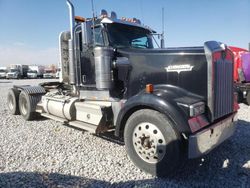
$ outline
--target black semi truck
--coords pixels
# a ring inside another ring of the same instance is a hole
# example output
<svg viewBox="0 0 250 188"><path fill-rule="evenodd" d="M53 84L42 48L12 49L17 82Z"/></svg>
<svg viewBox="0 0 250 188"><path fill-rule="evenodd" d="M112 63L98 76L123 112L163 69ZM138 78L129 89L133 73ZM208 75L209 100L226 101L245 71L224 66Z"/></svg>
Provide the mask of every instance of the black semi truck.
<svg viewBox="0 0 250 188"><path fill-rule="evenodd" d="M65 31L60 34L61 67L60 82L48 82L35 86L14 86L9 90L7 100L8 106L12 114L21 114L25 120L31 120L36 118L40 115L82 129L89 131L97 135L108 131L113 133L118 137L124 140L128 156L140 169L157 176L171 175L184 158L196 158L206 154L231 136L235 130L236 113L238 108L233 88L233 56L231 51L222 43L214 41L205 42L203 47L153 48L153 36L156 32L142 24L136 19L117 18L116 14L112 12L110 18L105 10L100 17L86 19L74 16L74 8L71 2L67 0L70 13L70 31Z"/></svg>

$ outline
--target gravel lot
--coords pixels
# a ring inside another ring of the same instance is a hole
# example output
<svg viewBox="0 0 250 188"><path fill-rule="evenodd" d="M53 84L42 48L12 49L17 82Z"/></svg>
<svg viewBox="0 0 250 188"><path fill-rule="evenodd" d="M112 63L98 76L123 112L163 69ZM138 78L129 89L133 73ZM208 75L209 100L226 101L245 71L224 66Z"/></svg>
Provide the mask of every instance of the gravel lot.
<svg viewBox="0 0 250 188"><path fill-rule="evenodd" d="M86 132L65 126L52 120L44 119L38 121L26 122L19 116L13 116L8 113L6 102L7 91L12 85L25 84L35 85L45 80L0 80L0 100L2 103L0 107L0 187L148 187L244 187L250 187L250 108L242 103L238 114L239 118L238 127L235 135L229 140L202 159L193 160L189 161L180 169L175 177L170 179L159 179L145 173L136 168L128 158L125 151L124 145L120 144L115 141L94 136Z"/></svg>

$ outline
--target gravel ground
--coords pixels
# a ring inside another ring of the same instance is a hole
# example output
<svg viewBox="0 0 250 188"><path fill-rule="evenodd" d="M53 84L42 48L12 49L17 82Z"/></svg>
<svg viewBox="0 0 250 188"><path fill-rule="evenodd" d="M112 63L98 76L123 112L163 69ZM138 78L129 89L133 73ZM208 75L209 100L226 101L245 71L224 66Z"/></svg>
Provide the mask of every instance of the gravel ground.
<svg viewBox="0 0 250 188"><path fill-rule="evenodd" d="M94 136L86 132L65 126L52 120L44 119L37 121L27 122L23 120L21 116L13 116L8 113L6 102L7 91L12 85L25 84L37 85L38 82L42 82L45 80L0 80L0 100L2 103L0 107L0 187L148 187L243 187L241 188L250 187L250 108L242 103L238 114L239 118L237 130L233 137L208 155L201 159L193 160L188 161L178 172L176 176L170 179L163 179L155 178L139 170L133 164L127 157L124 146L118 142Z"/></svg>

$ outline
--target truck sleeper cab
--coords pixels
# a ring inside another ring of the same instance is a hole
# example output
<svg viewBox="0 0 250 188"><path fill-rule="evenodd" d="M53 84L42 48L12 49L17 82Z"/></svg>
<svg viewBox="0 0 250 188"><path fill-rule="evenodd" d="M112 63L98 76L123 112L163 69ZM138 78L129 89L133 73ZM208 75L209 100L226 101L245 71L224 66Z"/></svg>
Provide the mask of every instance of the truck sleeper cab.
<svg viewBox="0 0 250 188"><path fill-rule="evenodd" d="M128 156L140 169L157 176L171 175L177 168L182 161L182 157L194 158L199 157L209 152L228 138L234 133L237 109L233 88L233 54L224 44L214 41L205 42L203 47L190 47L157 49L153 48L152 38L154 31L148 27L142 26L138 20L134 19L130 20L118 19L114 12L109 18L104 10L101 17L94 20L75 18L73 4L68 0L67 2L70 12L70 31L61 32L59 40L61 54L60 61L60 82L51 82L43 83L38 86L15 86L9 90L7 101L11 114L21 114L27 121L35 118L37 114L86 130L96 134L101 134L108 131L113 131L116 136L124 140Z"/></svg>

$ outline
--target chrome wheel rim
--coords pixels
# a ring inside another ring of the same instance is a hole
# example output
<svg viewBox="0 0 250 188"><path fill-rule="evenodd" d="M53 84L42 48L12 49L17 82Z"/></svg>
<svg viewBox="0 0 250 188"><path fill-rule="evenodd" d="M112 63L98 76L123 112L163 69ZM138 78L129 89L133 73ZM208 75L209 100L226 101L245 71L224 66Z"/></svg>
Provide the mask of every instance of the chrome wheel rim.
<svg viewBox="0 0 250 188"><path fill-rule="evenodd" d="M20 98L21 102L20 100L21 104L20 102L20 111L23 113L21 114L25 114L23 115L27 114L27 110L28 106L27 100L23 97Z"/></svg>
<svg viewBox="0 0 250 188"><path fill-rule="evenodd" d="M8 97L8 106L10 110L13 110L14 106L14 99L10 94Z"/></svg>
<svg viewBox="0 0 250 188"><path fill-rule="evenodd" d="M147 122L143 122L143 123L138 124L135 128L133 132L133 145L136 152L141 159L148 163L156 163L162 160L164 157L166 153L166 141L162 133L157 126L151 123Z"/></svg>

